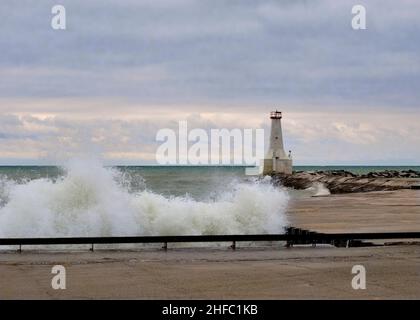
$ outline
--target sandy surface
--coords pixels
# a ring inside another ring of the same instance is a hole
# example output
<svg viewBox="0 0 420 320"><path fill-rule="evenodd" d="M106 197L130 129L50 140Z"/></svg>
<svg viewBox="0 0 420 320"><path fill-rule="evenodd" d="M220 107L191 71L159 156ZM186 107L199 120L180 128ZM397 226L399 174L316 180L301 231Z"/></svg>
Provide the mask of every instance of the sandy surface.
<svg viewBox="0 0 420 320"><path fill-rule="evenodd" d="M280 242L269 247L251 248L240 247L235 252L227 248L228 244L219 248L170 249L166 252L158 249L133 251L86 251L78 252L24 251L20 254L0 252L0 299L23 298L39 298L43 299L58 298L117 298L150 299L154 298L237 299L277 299L281 298L330 299L344 298L359 299L363 298L380 299L420 298L420 245L360 248L302 247L284 248ZM403 190L394 192L379 192L364 194L339 195L328 197L304 199L290 203L289 218L295 226L325 232L380 231L420 231L420 191ZM354 290L351 286L351 268L358 263L366 267L367 273L367 290ZM58 264L66 267L67 290L53 290L51 286L51 267Z"/></svg>
<svg viewBox="0 0 420 320"><path fill-rule="evenodd" d="M124 252L40 253L4 254L0 255L0 299L19 298L131 298L135 299L170 298L222 299L227 298L267 299L292 298L325 299L348 298L356 299L367 298L395 299L404 298L420 298L420 249L417 245L396 247L352 248L345 249L329 248L300 248L242 249L235 251L216 249L178 249L165 252L159 251ZM63 264L66 268L67 290L53 290L51 286L51 267L56 264ZM367 272L367 290L354 290L351 286L352 275L351 270L356 263L364 265Z"/></svg>
<svg viewBox="0 0 420 320"><path fill-rule="evenodd" d="M324 197L315 197L295 200L290 203L288 217L291 225L305 229L321 232L397 232L420 231L420 190L400 190L396 191L387 191L363 193L355 193L335 195Z"/></svg>

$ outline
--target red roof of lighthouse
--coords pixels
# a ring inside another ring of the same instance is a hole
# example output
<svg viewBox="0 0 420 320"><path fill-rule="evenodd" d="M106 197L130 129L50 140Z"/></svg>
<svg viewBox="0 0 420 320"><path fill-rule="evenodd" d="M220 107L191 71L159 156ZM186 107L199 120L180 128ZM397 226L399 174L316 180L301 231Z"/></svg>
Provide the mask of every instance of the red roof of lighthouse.
<svg viewBox="0 0 420 320"><path fill-rule="evenodd" d="M282 117L282 112L275 110L277 111L272 111L270 114L270 118L273 119L281 119Z"/></svg>

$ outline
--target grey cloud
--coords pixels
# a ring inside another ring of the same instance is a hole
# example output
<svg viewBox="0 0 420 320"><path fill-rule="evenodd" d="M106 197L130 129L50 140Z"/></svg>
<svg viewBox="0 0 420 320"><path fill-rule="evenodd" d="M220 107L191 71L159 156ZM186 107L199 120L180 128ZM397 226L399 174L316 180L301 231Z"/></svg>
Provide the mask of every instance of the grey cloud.
<svg viewBox="0 0 420 320"><path fill-rule="evenodd" d="M157 103L175 101L179 103L198 102L219 103L252 102L299 104L334 104L337 108L350 103L376 108L385 107L418 108L419 93L416 88L420 87L419 70L420 23L415 14L420 8L420 4L412 1L362 1L368 12L368 29L364 31L353 31L350 26L352 1L180 1L61 1L67 8L68 31L60 32L50 29L50 8L56 1L2 1L0 37L0 74L4 75L0 84L0 94L4 97L125 97L142 103L151 102ZM154 71L145 78L137 75L147 68ZM39 69L47 69L49 73L39 74Z"/></svg>
<svg viewBox="0 0 420 320"><path fill-rule="evenodd" d="M229 121L222 121L225 113L238 114L238 119L230 125L237 126L248 117L261 114L263 126L268 129L264 116L272 107L278 107L293 115L285 120L286 141L301 163L321 163L327 154L336 162L355 161L377 163L418 162L419 126L413 119L419 118L420 84L420 1L360 0L367 9L367 31L351 30L351 8L355 3L349 0L288 1L212 0L63 0L59 2L67 8L67 31L55 31L50 28L51 7L58 3L54 0L2 0L0 7L0 158L15 162L21 158L53 160L55 156L63 157L92 150L99 153L130 154L136 159L153 157L155 147L154 136L159 127L175 127L181 116L187 114L190 125L206 129L229 126ZM220 118L210 120L202 114L219 113ZM389 120L390 113L402 117L396 122ZM308 117L294 117L293 112L300 111ZM346 118L350 112L358 113L360 117ZM133 118L144 115L140 121Z"/></svg>

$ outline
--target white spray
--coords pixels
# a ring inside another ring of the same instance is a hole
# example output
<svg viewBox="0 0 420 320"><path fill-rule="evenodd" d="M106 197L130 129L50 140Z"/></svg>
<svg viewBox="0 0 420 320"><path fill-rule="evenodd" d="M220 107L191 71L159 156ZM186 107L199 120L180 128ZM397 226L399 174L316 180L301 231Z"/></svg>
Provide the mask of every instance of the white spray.
<svg viewBox="0 0 420 320"><path fill-rule="evenodd" d="M318 182L316 182L310 187L305 190L307 190L313 192L313 196L315 197L320 196L326 196L331 194L330 190L322 183Z"/></svg>
<svg viewBox="0 0 420 320"><path fill-rule="evenodd" d="M7 201L0 209L0 237L29 237L151 235L245 234L258 233L280 233L287 224L285 214L288 198L287 191L273 186L267 181L240 183L229 192L220 193L213 201L199 201L186 197L167 197L148 191L129 193L118 181L120 173L116 170L105 168L94 161L74 160L65 167L66 175L58 180L38 179L21 184L7 184Z"/></svg>

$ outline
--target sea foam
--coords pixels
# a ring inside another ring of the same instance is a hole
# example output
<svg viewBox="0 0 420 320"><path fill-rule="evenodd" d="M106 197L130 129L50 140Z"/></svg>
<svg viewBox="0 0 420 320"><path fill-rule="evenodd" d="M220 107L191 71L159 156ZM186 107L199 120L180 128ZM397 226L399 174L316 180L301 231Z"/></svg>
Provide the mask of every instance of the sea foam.
<svg viewBox="0 0 420 320"><path fill-rule="evenodd" d="M64 167L65 175L58 179L36 179L21 184L3 182L1 189L3 201L0 211L0 237L42 237L75 236L174 235L228 234L282 233L287 223L285 212L289 196L285 190L271 185L270 181L253 181L237 183L231 190L220 192L214 199L206 201L198 201L187 196L181 197L168 197L146 190L135 193L129 192L121 179L121 174L117 169L106 168L94 161L74 160Z"/></svg>

